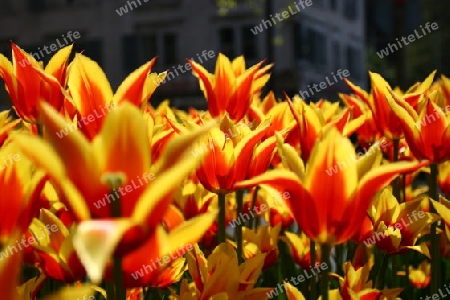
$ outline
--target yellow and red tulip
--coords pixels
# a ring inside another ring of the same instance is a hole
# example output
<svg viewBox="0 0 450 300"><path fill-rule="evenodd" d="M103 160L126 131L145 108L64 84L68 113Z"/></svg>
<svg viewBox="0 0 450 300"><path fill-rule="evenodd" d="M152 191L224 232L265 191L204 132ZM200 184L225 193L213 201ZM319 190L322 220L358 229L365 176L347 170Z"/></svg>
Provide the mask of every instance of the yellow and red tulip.
<svg viewBox="0 0 450 300"><path fill-rule="evenodd" d="M59 112L62 108L65 97L61 91L66 86L68 60L72 49L72 45L60 49L50 60L44 70L42 63L36 61L32 55L27 53L15 44L11 42L12 50L12 63L4 56L0 53L0 77L5 81L6 89L13 103L15 110L22 120L32 123L36 123L38 119L39 103L44 100Z"/></svg>
<svg viewBox="0 0 450 300"><path fill-rule="evenodd" d="M280 192L290 192L291 198L287 202L294 217L302 230L313 240L321 244L336 245L347 241L356 234L363 222L365 214L376 191L385 186L400 173L414 171L428 163L426 162L402 162L379 166L380 156L379 149L373 149L357 160L355 151L350 141L341 135L336 128L332 127L325 134L322 141L317 143L312 152L306 168L292 146L279 147L280 155L285 158L290 170L281 169L271 170L260 176L237 184L237 187L248 187L260 184L268 185L276 189ZM337 216L348 215L350 219L343 220ZM334 175L332 170L338 171ZM327 189L322 188L327 185Z"/></svg>
<svg viewBox="0 0 450 300"><path fill-rule="evenodd" d="M224 116L226 111L233 121L237 122L243 119L247 113L254 94L260 90L268 80L268 76L263 75L269 70L271 65L261 69L263 61L244 71L245 67L245 62L239 58L232 62L224 55L220 53L217 59L215 73L211 74L198 63L188 60L192 67L194 75L199 79L200 86L208 103L208 108L209 112L213 118Z"/></svg>

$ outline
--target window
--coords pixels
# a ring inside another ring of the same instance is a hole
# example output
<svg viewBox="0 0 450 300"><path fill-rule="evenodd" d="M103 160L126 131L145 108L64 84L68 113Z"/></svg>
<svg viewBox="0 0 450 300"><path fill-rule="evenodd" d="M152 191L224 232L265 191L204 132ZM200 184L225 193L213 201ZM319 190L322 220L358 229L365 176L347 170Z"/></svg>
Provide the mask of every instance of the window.
<svg viewBox="0 0 450 300"><path fill-rule="evenodd" d="M293 30L292 34L294 43L294 57L297 59L302 59L303 57L303 53L302 48L303 50L302 39L302 25L300 22L296 22L293 26L292 28Z"/></svg>
<svg viewBox="0 0 450 300"><path fill-rule="evenodd" d="M28 0L28 10L32 12L41 12L45 10L46 6L46 1L44 0Z"/></svg>
<svg viewBox="0 0 450 300"><path fill-rule="evenodd" d="M225 55L229 57L233 57L235 56L234 49L234 33L233 28L223 28L219 30L220 47L220 51Z"/></svg>
<svg viewBox="0 0 450 300"><path fill-rule="evenodd" d="M307 27L300 23L294 24L294 54L297 59L304 60L319 66L327 66L327 40L326 35L312 28Z"/></svg>
<svg viewBox="0 0 450 300"><path fill-rule="evenodd" d="M257 38L251 31L252 26L245 26L241 28L242 45L243 51L242 51L246 59L253 60L253 59L257 59L258 54L257 53Z"/></svg>
<svg viewBox="0 0 450 300"><path fill-rule="evenodd" d="M312 41L313 43L311 51L311 60L314 64L322 66L326 66L327 64L327 40L325 34L322 33L317 31L312 30L311 35L312 33Z"/></svg>
<svg viewBox="0 0 450 300"><path fill-rule="evenodd" d="M12 13L13 12L11 0L0 0L0 15L7 15Z"/></svg>
<svg viewBox="0 0 450 300"><path fill-rule="evenodd" d="M141 42L142 56L144 61L148 61L157 56L158 51L157 50L157 38L156 34L147 34L149 35L145 35L141 36Z"/></svg>
<svg viewBox="0 0 450 300"><path fill-rule="evenodd" d="M347 68L350 73L350 76L355 79L359 80L362 76L360 67L362 66L361 57L361 51L352 46L347 46L346 50L346 54Z"/></svg>
<svg viewBox="0 0 450 300"><path fill-rule="evenodd" d="M330 8L334 11L336 11L338 7L338 0L330 0Z"/></svg>
<svg viewBox="0 0 450 300"><path fill-rule="evenodd" d="M147 61L148 61L157 55L157 38L156 34L144 34L142 35L135 35L125 36L122 38L122 42L123 68L125 73L130 73Z"/></svg>
<svg viewBox="0 0 450 300"><path fill-rule="evenodd" d="M177 55L177 47L176 38L175 34L165 34L163 37L163 43L164 49L163 47L164 63L167 65L171 65L176 64L178 60Z"/></svg>
<svg viewBox="0 0 450 300"><path fill-rule="evenodd" d="M349 19L352 20L356 20L357 18L357 9L358 11L357 5L358 1L352 0L345 0L344 3L344 16Z"/></svg>

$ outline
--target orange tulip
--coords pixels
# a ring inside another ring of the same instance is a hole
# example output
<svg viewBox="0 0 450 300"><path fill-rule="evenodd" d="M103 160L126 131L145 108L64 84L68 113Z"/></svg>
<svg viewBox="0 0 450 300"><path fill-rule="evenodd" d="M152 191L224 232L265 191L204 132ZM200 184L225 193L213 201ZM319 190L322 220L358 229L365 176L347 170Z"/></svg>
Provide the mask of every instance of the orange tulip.
<svg viewBox="0 0 450 300"><path fill-rule="evenodd" d="M167 146L161 158L156 162L150 163L149 145L147 127L138 108L129 103L124 103L108 115L99 134L91 144L78 130L61 139L55 134L68 124L61 115L48 105L42 103L42 115L47 143L36 137L23 134L14 136L14 141L33 162L48 173L57 190L61 192L61 200L74 216L76 223L90 219L131 218L136 226L136 231L129 231L127 236L122 239L121 250L128 250L140 243L158 227L171 202L177 187L195 168L202 158L202 155L192 159L184 159L189 152L189 145L194 142L211 128L207 126L173 139ZM133 160L119 159L129 157Z"/></svg>
<svg viewBox="0 0 450 300"><path fill-rule="evenodd" d="M402 128L397 117L388 104L391 97L389 90L391 90L390 86L379 73L368 72L371 80L372 90L370 95L364 90L345 79L344 80L350 87L356 96L363 100L370 109L374 120L380 133L385 137L391 139L398 139L403 137ZM435 72L433 72L421 83L413 87L403 95L401 96L403 100L412 106L416 106L423 94L432 84Z"/></svg>
<svg viewBox="0 0 450 300"><path fill-rule="evenodd" d="M290 254L294 262L298 265L305 270L309 270L311 267L311 256L310 249L311 241L303 232L298 235L288 231L286 231L282 237L280 239L286 243L289 249ZM315 248L316 251L315 264L320 262L320 248L317 244Z"/></svg>
<svg viewBox="0 0 450 300"><path fill-rule="evenodd" d="M75 228L75 224L69 228L64 225L54 214L47 210L41 210L41 214L39 219L34 219L30 227L30 232L33 237L28 237L27 241L35 250L38 260L37 266L42 269L44 274L49 277L64 282L74 282L80 280L86 276L86 272L78 257L73 246L71 234Z"/></svg>
<svg viewBox="0 0 450 300"><path fill-rule="evenodd" d="M356 160L355 151L350 141L339 134L337 128L331 127L324 135L323 140L315 145L305 171L304 165L292 146L279 147L280 154L284 159L290 170L278 169L270 171L253 179L236 184L238 188L249 187L259 184L269 185L281 192L289 192L291 196L288 200L288 204L293 215L302 230L312 239L320 244L336 245L347 241L354 236L361 226L370 203L376 191L390 183L399 173L413 171L428 163L403 162L387 165L378 166L380 159L380 153L373 154L373 148L362 157ZM342 219L343 214L348 218ZM336 170L335 175L331 170Z"/></svg>
<svg viewBox="0 0 450 300"><path fill-rule="evenodd" d="M35 214L38 208L39 195L45 183L45 179L44 175L41 171L35 172L30 171L33 166L30 160L29 160L20 153L18 148L11 144L7 144L0 149L0 190L4 191L0 195L0 243L4 244L17 229L20 235L25 233Z"/></svg>
<svg viewBox="0 0 450 300"><path fill-rule="evenodd" d="M436 103L442 95L440 91L436 90L427 94L424 102L420 104L417 111L399 96L391 91L393 97L386 97L388 103L396 117L405 135L406 140L412 153L419 159L427 159L435 163L440 163L450 158L450 151L448 146L450 143L450 119L448 114L447 107L445 113Z"/></svg>
<svg viewBox="0 0 450 300"><path fill-rule="evenodd" d="M193 157L207 152L205 158L200 166L197 170L196 175L205 188L214 193L228 193L237 189L234 186L235 183L262 173L267 169L270 164L276 145L276 141L274 137L261 141L271 126L267 120L259 125L256 129L252 130L247 124L241 123L235 124L225 115L220 124L220 128L214 128L211 132L208 137L199 142L192 152ZM189 131L188 129L172 121L170 121L175 130L180 133ZM194 124L186 125L195 128L200 126Z"/></svg>
<svg viewBox="0 0 450 300"><path fill-rule="evenodd" d="M399 204L389 189L384 189L377 194L373 201L368 213L372 221L374 233L371 237L364 241L365 245L375 244L377 248L389 254L400 254L410 250L417 251L429 257L428 249L424 243L416 245L419 238L429 233L431 224L439 220L439 216L436 214L428 213L421 211L421 203L422 199L406 202Z"/></svg>
<svg viewBox="0 0 450 300"><path fill-rule="evenodd" d="M369 300L386 299L395 299L403 290L403 288L398 288L382 290L381 291L376 289L372 287L372 282L369 278L370 266L367 264L357 270L353 267L351 262L346 262L343 266L345 277L335 276L339 278L340 292L340 297L332 298L335 299L349 300L356 299L365 299Z"/></svg>
<svg viewBox="0 0 450 300"><path fill-rule="evenodd" d="M416 268L409 266L409 281L414 287L422 289L425 288L430 285L431 279L431 266L429 262L425 261L424 261Z"/></svg>
<svg viewBox="0 0 450 300"><path fill-rule="evenodd" d="M105 118L109 111L126 102L128 102L138 107L144 107L158 85L156 79L159 75L154 73L149 74L157 58L155 58L140 67L129 75L125 79L114 93L105 74L98 64L82 54L77 54L71 64L70 71L68 75L68 84L71 101L76 117L76 121L64 128L66 131L70 128L78 127L88 140L92 140L98 133L101 129Z"/></svg>
<svg viewBox="0 0 450 300"><path fill-rule="evenodd" d="M365 115L361 115L357 118L352 118L352 108L347 108L335 115L339 106L331 104L327 106L323 101L319 106L312 103L308 105L296 95L293 102L286 96L287 101L294 117L293 125L296 125L286 138L286 143L290 144L300 152L302 159L308 160L312 150L318 139L322 138L324 131L331 127L335 127L345 136L349 136L355 132L360 127L364 124L365 119Z"/></svg>
<svg viewBox="0 0 450 300"><path fill-rule="evenodd" d="M264 299L267 292L271 290L270 288L254 288L261 271L263 265L265 254L259 254L239 265L236 253L232 246L227 243L221 243L207 259L196 244L194 250L187 255L188 266L188 270L193 281L189 285L186 279L182 279L179 295L173 290L172 295L173 299L181 300L194 299L234 299L238 300L251 299Z"/></svg>
<svg viewBox="0 0 450 300"><path fill-rule="evenodd" d="M269 70L270 66L261 69L263 61L245 71L245 61L239 58L232 62L224 55L220 53L217 59L216 65L215 74L211 74L199 64L193 61L188 60L192 67L194 75L200 80L200 86L208 103L208 110L213 118L223 117L227 111L231 119L236 122L240 121L247 113L254 94L260 90L268 80L268 77L262 76Z"/></svg>
<svg viewBox="0 0 450 300"><path fill-rule="evenodd" d="M65 97L62 91L66 84L66 73L68 60L73 46L67 46L59 50L50 60L44 70L42 64L36 61L34 57L24 51L13 43L11 43L12 49L12 63L6 59L7 58L0 53L0 76L5 82L9 94L14 105L14 108L21 119L27 122L36 123L38 118L39 101L45 101L59 112L62 108Z"/></svg>

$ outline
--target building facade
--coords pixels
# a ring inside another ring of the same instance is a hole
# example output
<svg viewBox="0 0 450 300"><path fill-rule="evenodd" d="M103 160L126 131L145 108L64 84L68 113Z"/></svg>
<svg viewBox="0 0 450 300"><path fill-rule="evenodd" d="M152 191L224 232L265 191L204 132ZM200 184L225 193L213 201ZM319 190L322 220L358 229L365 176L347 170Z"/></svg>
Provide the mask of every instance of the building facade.
<svg viewBox="0 0 450 300"><path fill-rule="evenodd" d="M365 22L363 1L347 0L315 0L305 1L279 0L273 1L270 15L265 14L265 0L237 0L234 4L230 1L210 0L0 0L0 52L10 55L9 40L13 41L29 52L36 53L57 40L61 43L70 33L79 32L79 39L75 40L75 48L98 62L106 73L114 90L126 75L153 57L158 56L154 70L160 72L167 70L173 74L161 85L152 99L153 104L169 97L175 107L185 108L189 106L204 106L197 79L188 70L178 67L186 64L186 58L190 58L212 71L219 51L232 57L244 54L249 65L256 63L268 56L267 33L269 26L273 34L273 56L275 64L273 71L273 88L278 92L286 91L290 95L309 90L308 86L322 82L340 69L349 71L351 80L364 86L366 79L364 46ZM312 100L321 96L332 96L345 87L341 79L318 92L309 93ZM42 52L42 60L47 61L53 55ZM210 54L214 53L214 57L204 55L205 51Z"/></svg>

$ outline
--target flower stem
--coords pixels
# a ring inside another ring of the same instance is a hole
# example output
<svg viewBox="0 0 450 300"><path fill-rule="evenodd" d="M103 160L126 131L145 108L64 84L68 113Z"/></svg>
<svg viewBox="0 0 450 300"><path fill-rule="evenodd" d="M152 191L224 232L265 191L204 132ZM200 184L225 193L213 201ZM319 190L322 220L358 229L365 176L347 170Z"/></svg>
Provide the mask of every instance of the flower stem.
<svg viewBox="0 0 450 300"><path fill-rule="evenodd" d="M329 267L327 267L324 271L322 268L321 277L321 290L322 300L328 300L329 279L329 275L328 273ZM328 245L325 245L325 244L321 246L321 261L327 265L325 266L330 266L329 259L330 259L331 247Z"/></svg>
<svg viewBox="0 0 450 300"><path fill-rule="evenodd" d="M314 268L315 266L316 257L315 246L315 242L311 240L310 243L310 262L311 268ZM312 276L310 279L310 299L312 300L316 300L316 280L315 276Z"/></svg>
<svg viewBox="0 0 450 300"><path fill-rule="evenodd" d="M251 209L253 209L255 207L257 199L258 192L260 188L259 186L256 186L254 190L253 195ZM251 228L253 228L256 232L258 225L259 217L254 217L250 223L252 224Z"/></svg>
<svg viewBox="0 0 450 300"><path fill-rule="evenodd" d="M384 280L385 282L385 276L388 265L389 256L388 256L384 251L381 256L382 261L380 266L378 270L378 275L377 273L375 284L375 288L379 290L383 290L385 285Z"/></svg>
<svg viewBox="0 0 450 300"><path fill-rule="evenodd" d="M218 197L219 207L218 226L218 244L225 242L225 209L226 211L225 202L225 194L219 192Z"/></svg>
<svg viewBox="0 0 450 300"><path fill-rule="evenodd" d="M115 300L126 300L126 291L123 286L122 267L122 259L119 257L114 257L114 272L115 292Z"/></svg>
<svg viewBox="0 0 450 300"><path fill-rule="evenodd" d="M430 237L431 243L431 279L430 290L431 294L437 294L439 290L440 284L440 277L441 273L440 268L440 236L437 232L438 222L436 222L431 225ZM437 164L430 164L429 189L429 196L431 199L431 201L438 201L437 182L438 172L438 168ZM433 205L432 206L430 202L430 212L434 213L436 212Z"/></svg>
<svg viewBox="0 0 450 300"><path fill-rule="evenodd" d="M243 262L243 247L242 230L242 226L244 225L238 224L235 229L237 245L237 252L238 260L239 264ZM235 193L236 194L237 210L237 219L238 217L239 219L242 214L243 208L243 200L244 192L242 189L238 189Z"/></svg>
<svg viewBox="0 0 450 300"><path fill-rule="evenodd" d="M399 177L397 176L392 183L392 192L394 197L400 202L400 194ZM399 139L393 139L393 162L397 162L399 159Z"/></svg>

